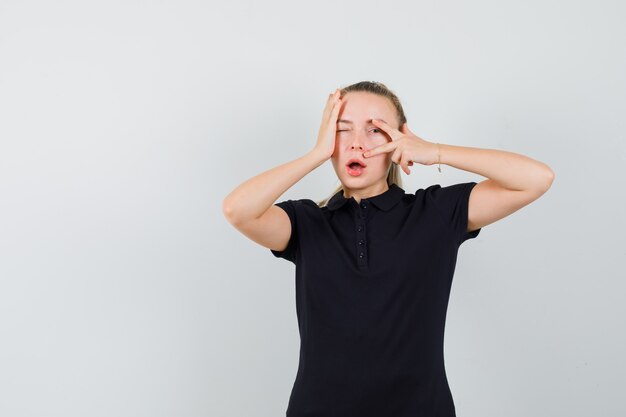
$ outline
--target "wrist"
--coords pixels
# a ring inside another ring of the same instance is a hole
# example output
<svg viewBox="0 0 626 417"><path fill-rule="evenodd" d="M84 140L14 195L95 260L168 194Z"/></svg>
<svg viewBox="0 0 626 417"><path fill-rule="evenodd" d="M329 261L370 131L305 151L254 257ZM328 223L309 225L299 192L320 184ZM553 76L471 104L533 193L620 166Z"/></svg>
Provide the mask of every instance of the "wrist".
<svg viewBox="0 0 626 417"><path fill-rule="evenodd" d="M443 157L444 149L445 145L440 143L435 143L434 146L434 154L433 161L434 159L433 165L437 165L437 168L440 173L441 171L441 165L443 162Z"/></svg>
<svg viewBox="0 0 626 417"><path fill-rule="evenodd" d="M431 143L430 152L430 159L429 157L430 162L429 165L435 165L439 162L441 153L440 143L433 142Z"/></svg>

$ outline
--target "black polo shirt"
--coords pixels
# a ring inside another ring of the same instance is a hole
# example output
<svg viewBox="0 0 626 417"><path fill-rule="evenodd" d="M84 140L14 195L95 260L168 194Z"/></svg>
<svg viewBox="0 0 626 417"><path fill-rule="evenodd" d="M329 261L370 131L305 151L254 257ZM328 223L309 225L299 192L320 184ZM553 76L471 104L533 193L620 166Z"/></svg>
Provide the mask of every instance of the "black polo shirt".
<svg viewBox="0 0 626 417"><path fill-rule="evenodd" d="M459 247L465 240L477 237L481 229L467 233L469 195L476 182L467 182L444 187L436 184L409 194L394 183L382 194L364 199L358 204L354 198L346 199L341 189L321 208L311 199L287 200L275 204L288 213L293 231L285 251L270 250L274 255L295 263L296 307L301 342L298 369L286 413L287 417L369 417L454 417L455 409L445 372L443 350L446 312Z"/></svg>

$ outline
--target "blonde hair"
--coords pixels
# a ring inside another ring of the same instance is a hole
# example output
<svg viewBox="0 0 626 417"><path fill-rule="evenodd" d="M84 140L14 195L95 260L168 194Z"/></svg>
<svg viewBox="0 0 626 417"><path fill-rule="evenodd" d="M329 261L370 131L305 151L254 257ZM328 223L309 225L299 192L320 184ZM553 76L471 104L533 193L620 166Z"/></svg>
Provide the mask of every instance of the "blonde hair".
<svg viewBox="0 0 626 417"><path fill-rule="evenodd" d="M397 111L398 119L398 126L401 127L407 120L398 97L383 83L371 81L362 81L340 89L340 96L342 97L349 92L369 92L389 99ZM401 169L399 165L394 162L393 161L387 176L387 185L395 184L402 188ZM318 207L326 206L331 197L341 190L343 190L343 185L339 184L329 196L322 200L317 202Z"/></svg>

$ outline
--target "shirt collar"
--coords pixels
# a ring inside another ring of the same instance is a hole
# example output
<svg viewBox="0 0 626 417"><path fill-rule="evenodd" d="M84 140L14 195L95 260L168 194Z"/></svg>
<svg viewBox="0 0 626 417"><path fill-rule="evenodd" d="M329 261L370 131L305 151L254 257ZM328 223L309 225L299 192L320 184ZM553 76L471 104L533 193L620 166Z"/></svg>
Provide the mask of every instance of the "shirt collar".
<svg viewBox="0 0 626 417"><path fill-rule="evenodd" d="M394 183L392 183L386 191L381 194L369 198L361 199L361 201L368 201L375 205L378 208L384 211L391 209L401 199L404 194L404 190ZM351 197L346 199L343 195L343 188L330 198L326 206L331 211L339 209L351 199L356 203L356 201Z"/></svg>

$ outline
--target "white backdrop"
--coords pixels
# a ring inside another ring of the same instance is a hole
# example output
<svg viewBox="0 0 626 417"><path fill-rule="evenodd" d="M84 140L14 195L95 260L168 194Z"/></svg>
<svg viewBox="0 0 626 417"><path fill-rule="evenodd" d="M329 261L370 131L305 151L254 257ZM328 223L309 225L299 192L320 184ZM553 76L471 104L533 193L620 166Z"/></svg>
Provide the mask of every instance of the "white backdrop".
<svg viewBox="0 0 626 417"><path fill-rule="evenodd" d="M0 1L0 416L283 416L297 368L299 342L294 297L294 267L236 231L222 216L222 200L236 185L261 172L301 156L313 147L328 92L361 80L382 81L401 98L411 130L427 141L513 151L547 163L557 175L550 191L534 203L483 230L478 238L461 245L449 306L445 342L446 370L459 417L625 416L622 395L626 386L624 292L626 141L624 116L626 111L626 7L621 1L358 1L338 2L64 1ZM454 168L414 165L403 183L407 192L436 183L443 185L485 179ZM302 180L280 198L322 199L339 184L329 161Z"/></svg>

